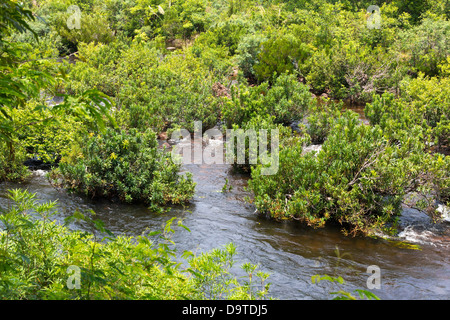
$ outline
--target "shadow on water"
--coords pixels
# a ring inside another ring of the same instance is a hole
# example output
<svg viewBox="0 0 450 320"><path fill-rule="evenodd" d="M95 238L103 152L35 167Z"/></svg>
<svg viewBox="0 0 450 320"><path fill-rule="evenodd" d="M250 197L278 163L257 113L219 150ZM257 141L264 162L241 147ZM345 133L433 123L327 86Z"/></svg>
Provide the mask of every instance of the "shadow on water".
<svg viewBox="0 0 450 320"><path fill-rule="evenodd" d="M139 235L147 229L158 230L173 216L183 218L183 222L190 230L178 229L173 238L179 251L189 250L199 253L233 242L237 247L239 264L247 261L260 264L263 271L270 272L271 296L282 299L330 299L328 292L336 290L325 283L311 284L311 276L318 274L341 275L347 282L345 289L349 291L359 288L366 289L366 282L369 275L366 271L369 265L378 265L381 270L381 289L372 291L383 299L450 299L449 229L448 225L433 226L422 213L406 209L401 224L405 232L405 238L420 243L421 250L406 249L387 240L361 237L351 238L343 236L336 225L320 229L313 229L294 222L276 222L256 214L253 206L244 201L245 197L251 195L245 191L248 178L244 174L234 173L229 165L185 165L184 170L192 172L194 180L197 184L195 197L187 208L178 207L165 214L154 214L142 205L126 205L104 200L93 201L76 195L69 195L52 187L45 177L43 171L35 171L31 179L25 184L0 183L0 207L5 208L9 205L6 196L6 190L14 188L26 188L43 201L58 200L61 219L72 214L76 210L95 210L98 219L104 220L107 228L118 234L123 233L132 236ZM233 189L227 192L221 192L226 178Z"/></svg>

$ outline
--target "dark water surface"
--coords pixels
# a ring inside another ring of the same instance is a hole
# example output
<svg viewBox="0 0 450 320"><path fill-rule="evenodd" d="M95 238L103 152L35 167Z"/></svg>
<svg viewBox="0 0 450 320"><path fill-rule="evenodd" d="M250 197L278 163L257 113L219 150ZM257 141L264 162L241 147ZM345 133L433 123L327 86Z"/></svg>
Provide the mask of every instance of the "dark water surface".
<svg viewBox="0 0 450 320"><path fill-rule="evenodd" d="M405 210L401 223L404 230L399 236L420 245L421 250L404 249L396 243L381 239L367 238L351 238L343 236L337 227L329 227L316 230L293 223L281 223L269 220L256 214L254 207L244 201L244 197L250 195L244 191L248 177L233 173L228 165L186 165L184 169L191 172L197 185L195 198L187 209L177 208L168 213L159 215L150 212L145 206L119 204L104 200L95 201L58 191L49 184L42 171L36 171L26 184L0 183L0 207L5 208L9 205L6 195L8 189L20 187L37 194L37 198L46 201L58 200L62 219L77 210L93 209L111 232L138 235L147 229L160 230L166 221L175 216L184 219L184 223L192 232L179 228L173 238L179 251L189 250L199 253L234 242L238 250L237 263L250 262L260 264L262 270L270 273L271 296L281 299L330 299L329 292L337 289L324 282L312 285L310 277L316 274L338 274L346 280L345 290L350 291L358 288L367 289L366 282L370 275L366 272L369 265L378 265L381 271L381 289L370 290L383 299L450 299L450 224L432 224L426 215L411 209ZM230 192L220 192L227 178L233 187Z"/></svg>

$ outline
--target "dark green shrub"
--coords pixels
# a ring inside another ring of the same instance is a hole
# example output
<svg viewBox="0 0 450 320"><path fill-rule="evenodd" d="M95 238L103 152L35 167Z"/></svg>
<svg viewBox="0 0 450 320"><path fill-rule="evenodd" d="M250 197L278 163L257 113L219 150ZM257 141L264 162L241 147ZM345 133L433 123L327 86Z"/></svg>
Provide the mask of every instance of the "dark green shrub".
<svg viewBox="0 0 450 320"><path fill-rule="evenodd" d="M9 145L4 141L0 139L0 183L3 181L23 181L30 173L28 169L24 164L24 162L27 158L25 148L19 144L15 138L13 145ZM13 151L12 153L10 147L13 147Z"/></svg>
<svg viewBox="0 0 450 320"><path fill-rule="evenodd" d="M91 197L116 197L125 202L142 202L148 204L154 209L167 204L178 204L186 202L193 196L195 185L189 172L185 176L179 175L180 166L173 162L169 153L158 150L158 145L155 133L150 130L144 133L140 133L135 129L131 129L127 132L108 129L104 134L94 135L83 141L78 154L76 152L61 162L59 168L62 185L71 190L85 194Z"/></svg>
<svg viewBox="0 0 450 320"><path fill-rule="evenodd" d="M270 80L271 81L275 80L274 75L280 75L284 73L292 73L297 70L297 65L305 60L309 53L309 49L305 43L301 42L301 39L298 38L284 30L280 30L278 34L274 35L260 45L263 47L257 57L258 62L253 67L257 79L261 82Z"/></svg>
<svg viewBox="0 0 450 320"><path fill-rule="evenodd" d="M450 22L447 20L424 19L422 23L409 30L405 30L400 34L400 38L396 44L397 50L401 52L412 72L422 72L429 76L434 76L439 75L439 65L443 63L447 58L450 47Z"/></svg>
<svg viewBox="0 0 450 320"><path fill-rule="evenodd" d="M259 63L258 56L262 49L262 43L267 40L263 35L257 34L253 34L243 37L239 43L237 49L237 64L240 70L242 70L244 77L248 78L252 80L256 80L256 76L254 66Z"/></svg>
<svg viewBox="0 0 450 320"><path fill-rule="evenodd" d="M266 113L264 102L263 95L267 94L268 88L268 83L265 83L259 86L250 87L240 84L238 87L234 86L231 89L231 99L225 100L222 110L222 116L227 128L231 128L233 124L241 125L258 115L262 115Z"/></svg>
<svg viewBox="0 0 450 320"><path fill-rule="evenodd" d="M241 125L233 124L232 128L236 138L228 136L226 144L227 148L227 158L231 153L234 159L233 164L234 168L244 172L250 172L252 168L258 164L262 164L269 165L270 162L275 160L277 150L272 150L271 143L279 144L284 140L290 138L292 131L290 128L274 122L274 116L266 115L255 115L248 121ZM261 158L266 150L270 159L263 163ZM242 157L238 153L243 153L243 161L241 161ZM265 141L265 150L262 149ZM270 164L276 166L275 162ZM262 139L266 139L264 142Z"/></svg>
<svg viewBox="0 0 450 320"><path fill-rule="evenodd" d="M422 177L425 170L423 164L427 155L422 152L423 145L415 138L410 138L408 142L401 145L392 144L384 137L383 132L379 127L373 127L360 124L357 113L345 112L334 124L320 152L311 152L304 154L303 146L305 138L280 148L279 169L276 174L265 176L260 174L261 166L257 166L252 172L252 179L249 183L249 187L255 193L254 202L259 211L268 214L276 219L297 219L315 227L322 226L329 220L335 221L343 225L343 231L354 234L362 233L369 234L384 229L396 221L395 217L400 214L402 200L406 193L416 189L425 183Z"/></svg>
<svg viewBox="0 0 450 320"><path fill-rule="evenodd" d="M306 127L305 132L310 136L312 144L322 144L326 139L335 122L341 115L342 103L336 103L335 101L331 101L319 102L316 99L311 105L306 118Z"/></svg>
<svg viewBox="0 0 450 320"><path fill-rule="evenodd" d="M264 105L265 103L267 113L274 116L277 123L288 124L295 120L301 120L306 112L312 101L312 97L307 86L299 82L296 75L285 73L277 77L270 89L264 97Z"/></svg>

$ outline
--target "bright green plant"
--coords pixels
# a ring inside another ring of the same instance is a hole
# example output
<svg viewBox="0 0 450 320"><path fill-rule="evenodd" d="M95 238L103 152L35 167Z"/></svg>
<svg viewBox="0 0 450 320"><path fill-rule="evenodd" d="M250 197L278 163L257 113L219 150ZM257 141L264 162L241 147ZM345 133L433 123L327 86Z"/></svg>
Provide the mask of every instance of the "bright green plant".
<svg viewBox="0 0 450 320"><path fill-rule="evenodd" d="M203 61L190 51L185 51L186 56L170 54L161 60L160 53L153 43L143 44L134 41L130 46L120 41L106 45L89 45L81 47L80 55L83 62L79 62L70 71L71 81L67 89L76 93L92 86L113 97L118 110L116 114L119 124L127 128L132 127L143 131L150 128L159 133L177 125L193 132L193 121L202 121L205 130L217 124L220 110L219 105L220 101L213 96L212 86L216 81L215 75Z"/></svg>
<svg viewBox="0 0 450 320"><path fill-rule="evenodd" d="M235 137L228 136L226 144L227 148L227 152L232 151L232 156L228 153L226 154L227 158L233 159L233 167L243 172L250 172L255 165L263 163L261 158L264 152L266 151L273 155L277 150L271 150L271 143L281 143L282 140L287 139L291 136L292 132L290 128L274 122L274 116L264 115L255 115L248 121L240 126L235 123L232 127ZM263 138L266 139L266 150L261 149ZM241 152L244 155L242 164L241 156Z"/></svg>
<svg viewBox="0 0 450 320"><path fill-rule="evenodd" d="M53 112L49 109L37 110L35 102L29 101L24 108L14 110L12 114L16 123L15 127L17 136L20 141L21 146L25 148L27 154L27 158L32 159L39 160L47 164L54 164L61 158L62 154L68 150L74 141L74 137L85 125L81 119L77 120L75 117Z"/></svg>
<svg viewBox="0 0 450 320"><path fill-rule="evenodd" d="M439 75L439 65L446 60L450 49L450 23L448 20L430 19L424 19L422 23L409 30L404 30L396 46L398 51L402 52L409 67L415 72L422 72L429 76L434 76Z"/></svg>
<svg viewBox="0 0 450 320"><path fill-rule="evenodd" d="M278 34L270 38L261 44L262 48L257 57L258 61L253 67L257 79L261 82L269 80L273 81L276 76L287 72L292 73L297 70L296 65L303 62L306 58L309 52L307 46L294 36L286 31L280 30Z"/></svg>
<svg viewBox="0 0 450 320"><path fill-rule="evenodd" d="M390 138L399 139L399 135L404 131L409 132L418 126L422 129L423 140L427 142L428 146L437 146L436 151L441 152L445 151L445 146L448 145L448 139L450 131L450 118L449 83L448 78L425 78L422 74L417 78L409 81L405 81L402 86L403 95L397 100L393 94L386 93L381 96L375 96L373 102L366 105L365 113L372 125L380 125Z"/></svg>
<svg viewBox="0 0 450 320"><path fill-rule="evenodd" d="M64 225L57 222L58 214L55 202L43 203L39 202L34 195L22 190L10 190L9 197L12 202L10 210L0 213L0 298L11 300L120 300L125 299L132 300L213 299L254 299L266 297L269 284L264 283L268 276L249 264L242 266L250 273L248 283L240 283L228 267L234 264L235 247L231 244L222 249L218 249L196 256L190 252L185 252L180 258L171 236L175 231L175 226L187 229L180 220L170 219L161 230L151 231L138 237L116 236L106 229L103 222L95 219L94 213L86 214L79 212L65 219ZM75 223L87 231L73 231L68 228ZM263 281L259 289L252 276L259 278ZM187 267L182 267L181 260L187 261ZM77 269L81 273L77 280L75 273Z"/></svg>
<svg viewBox="0 0 450 320"><path fill-rule="evenodd" d="M247 87L241 84L238 87L234 86L231 89L231 99L226 100L222 108L222 116L227 128L231 128L233 124L237 125L241 125L249 121L253 117L265 114L266 109L264 104L263 95L267 94L268 88L268 84L266 83L256 87Z"/></svg>
<svg viewBox="0 0 450 320"><path fill-rule="evenodd" d="M264 103L268 114L275 116L275 121L278 123L289 124L295 120L302 120L308 108L312 102L312 98L307 86L299 82L297 76L294 74L285 73L278 76L264 98Z"/></svg>

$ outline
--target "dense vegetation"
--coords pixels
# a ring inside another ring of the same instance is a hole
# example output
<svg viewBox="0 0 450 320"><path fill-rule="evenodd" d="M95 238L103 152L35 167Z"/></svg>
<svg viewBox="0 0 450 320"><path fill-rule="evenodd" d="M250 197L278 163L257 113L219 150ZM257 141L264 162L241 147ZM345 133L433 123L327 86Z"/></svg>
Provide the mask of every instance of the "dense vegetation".
<svg viewBox="0 0 450 320"><path fill-rule="evenodd" d="M156 211L167 205L187 202L194 195L194 185L189 174L179 175L180 168L158 145L157 137L163 137L180 127L193 132L194 121L202 121L203 131L217 126L224 131L231 128L280 129L279 169L275 175L262 175L263 162L239 167L251 173L249 188L253 193L252 201L259 211L276 219L296 219L318 228L331 220L340 223L345 233L356 235L396 231L396 222L403 204L419 207L435 217L437 204L450 204L450 29L448 0L404 1L264 0L257 3L249 0L35 0L19 5L17 1L0 0L2 10L0 26L0 180L24 180L29 172L23 164L27 158L38 159L55 167L51 175L54 181L69 190L91 196L114 197L126 202L144 202ZM354 112L344 110L349 103L365 106L364 113L370 124L364 124ZM380 28L367 25L374 15L366 9L375 3L381 10ZM124 238L100 247L108 253L120 242L131 252L138 250ZM62 103L48 104L55 95L64 98ZM307 152L309 146L319 144L320 151ZM76 24L76 11L81 14L78 28L68 28ZM81 246L91 246L70 233ZM186 292L174 293L174 298L190 293ZM142 296L155 295L144 290ZM188 280L180 289L190 285Z"/></svg>
<svg viewBox="0 0 450 320"><path fill-rule="evenodd" d="M149 233L136 238L114 235L103 227L101 220L93 220L90 214L76 213L62 225L51 220L59 213L55 209L55 203L38 203L34 196L26 191L12 190L8 196L13 202L12 208L0 216L0 221L3 227L0 233L0 298L6 299L143 299L261 299L267 295L270 284L266 283L267 274L258 270L256 265L245 263L241 268L248 274L247 281L238 281L231 271L236 253L236 249L233 244L196 256L191 252L184 252L182 256L187 266L182 266L173 242L170 238L174 230L174 219L169 220L162 230ZM74 231L68 228L75 221L81 221L90 232ZM178 220L178 227L185 227Z"/></svg>

